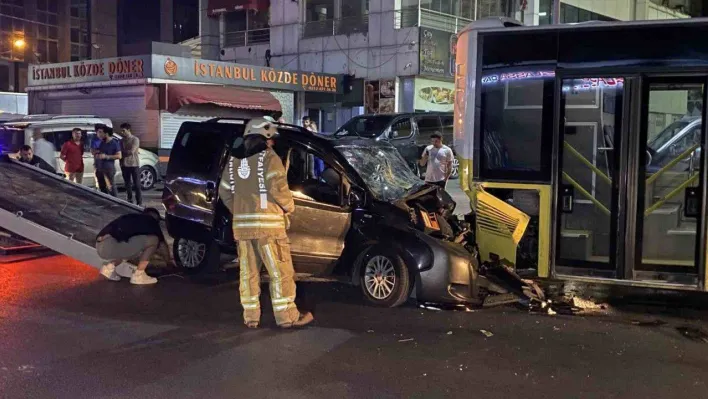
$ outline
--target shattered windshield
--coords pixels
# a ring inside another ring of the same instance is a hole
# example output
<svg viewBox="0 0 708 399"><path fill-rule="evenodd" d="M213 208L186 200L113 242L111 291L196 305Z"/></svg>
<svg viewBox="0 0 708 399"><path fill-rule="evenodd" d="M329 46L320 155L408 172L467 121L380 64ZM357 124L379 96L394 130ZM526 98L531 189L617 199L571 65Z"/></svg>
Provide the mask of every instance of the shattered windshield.
<svg viewBox="0 0 708 399"><path fill-rule="evenodd" d="M395 148L358 146L352 145L337 146L337 148L362 178L377 199L387 201L399 199L412 189L425 184L411 170Z"/></svg>
<svg viewBox="0 0 708 399"><path fill-rule="evenodd" d="M383 130L387 128L394 117L393 115L369 115L365 116L360 116L351 119L341 127L334 133L334 137L359 136L359 137L372 138L377 137Z"/></svg>

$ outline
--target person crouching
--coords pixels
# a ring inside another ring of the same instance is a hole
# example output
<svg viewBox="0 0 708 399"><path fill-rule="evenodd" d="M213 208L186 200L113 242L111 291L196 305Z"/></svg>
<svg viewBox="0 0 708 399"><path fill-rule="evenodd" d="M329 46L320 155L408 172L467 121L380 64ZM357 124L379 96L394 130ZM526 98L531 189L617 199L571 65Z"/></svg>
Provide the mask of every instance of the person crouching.
<svg viewBox="0 0 708 399"><path fill-rule="evenodd" d="M130 277L130 283L138 285L155 284L157 279L146 274L146 269L152 256L159 250L163 251L164 260L172 261L170 252L160 226L161 216L156 208L145 208L142 213L129 214L121 216L110 223L101 230L96 239L96 247L98 255L108 262L103 265L100 272L106 278L113 281L119 281L121 277L116 272L116 267L125 261L139 256L139 263Z"/></svg>

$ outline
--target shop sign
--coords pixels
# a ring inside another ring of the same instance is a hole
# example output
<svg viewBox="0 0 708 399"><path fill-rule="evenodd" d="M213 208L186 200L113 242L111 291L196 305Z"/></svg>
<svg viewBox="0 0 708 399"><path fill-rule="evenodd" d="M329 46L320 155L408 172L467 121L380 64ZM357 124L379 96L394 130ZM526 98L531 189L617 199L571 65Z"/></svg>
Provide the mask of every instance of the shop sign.
<svg viewBox="0 0 708 399"><path fill-rule="evenodd" d="M153 55L153 77L163 79L238 86L293 91L302 91L336 93L342 93L342 80L341 75L280 70L272 68L197 59Z"/></svg>
<svg viewBox="0 0 708 399"><path fill-rule="evenodd" d="M457 35L449 32L426 28L420 30L420 75L447 77L454 77L455 73L455 62Z"/></svg>
<svg viewBox="0 0 708 399"><path fill-rule="evenodd" d="M454 110L455 96L455 88L453 82L440 81L420 78L415 78L414 110L419 111L428 111L451 112Z"/></svg>
<svg viewBox="0 0 708 399"><path fill-rule="evenodd" d="M119 80L141 79L149 76L150 56L141 56L139 57L124 57L54 64L31 65L28 80L28 86L33 86L74 83Z"/></svg>

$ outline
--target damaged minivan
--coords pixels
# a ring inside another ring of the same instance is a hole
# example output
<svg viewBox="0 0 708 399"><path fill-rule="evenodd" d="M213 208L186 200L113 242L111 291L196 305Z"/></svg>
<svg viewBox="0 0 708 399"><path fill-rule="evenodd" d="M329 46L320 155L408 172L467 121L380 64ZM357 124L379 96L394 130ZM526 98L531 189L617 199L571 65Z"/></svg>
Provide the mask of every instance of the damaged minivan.
<svg viewBox="0 0 708 399"><path fill-rule="evenodd" d="M296 205L288 232L294 266L297 273L315 276L340 276L360 287L365 298L377 306L395 307L403 303L414 293L419 302L479 303L485 290L478 282L479 269L471 218L460 219L452 215L456 204L445 191L422 182L408 167L395 148L391 144L356 138L329 139L314 135L298 126L278 125L279 137L274 148L286 167L288 183ZM236 245L232 236L230 211L218 198L219 180L232 149L240 146L247 119L215 119L201 123L186 122L180 128L171 153L163 196L168 231L174 238L173 252L176 263L188 271L196 272L218 265L220 253L236 254Z"/></svg>

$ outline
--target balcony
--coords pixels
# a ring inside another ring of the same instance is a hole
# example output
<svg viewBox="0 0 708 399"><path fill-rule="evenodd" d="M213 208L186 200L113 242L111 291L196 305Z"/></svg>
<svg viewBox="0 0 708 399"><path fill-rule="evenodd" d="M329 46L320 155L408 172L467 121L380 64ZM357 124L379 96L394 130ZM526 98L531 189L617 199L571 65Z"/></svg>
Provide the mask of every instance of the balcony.
<svg viewBox="0 0 708 399"><path fill-rule="evenodd" d="M341 35L345 35L368 32L368 15L360 15L358 16L348 17L337 19L332 19L317 21L307 22L303 24L302 35L303 38Z"/></svg>
<svg viewBox="0 0 708 399"><path fill-rule="evenodd" d="M265 28L263 29L255 29L240 31L226 32L224 35L224 47L241 47L259 44L270 44L270 28Z"/></svg>
<svg viewBox="0 0 708 399"><path fill-rule="evenodd" d="M456 16L435 11L415 7L401 9L396 11L394 24L396 28L421 27L456 33L473 21L470 19Z"/></svg>

